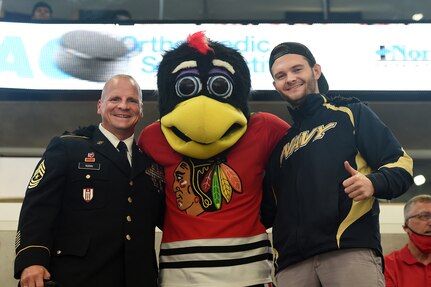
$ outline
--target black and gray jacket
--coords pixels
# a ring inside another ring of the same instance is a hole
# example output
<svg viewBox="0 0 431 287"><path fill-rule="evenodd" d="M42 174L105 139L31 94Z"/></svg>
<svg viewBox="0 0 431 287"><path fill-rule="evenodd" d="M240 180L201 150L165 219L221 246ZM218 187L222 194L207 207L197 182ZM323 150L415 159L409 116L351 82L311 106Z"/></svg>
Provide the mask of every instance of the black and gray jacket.
<svg viewBox="0 0 431 287"><path fill-rule="evenodd" d="M382 251L380 242L379 221L379 204L376 198L389 199L400 196L412 185L412 160L405 152L390 130L369 107L355 99L329 98L325 96L313 94L308 96L298 109L290 109L294 124L275 149L266 172L262 209L262 220L267 227L273 226L273 242L276 258L276 271L318 254L344 248L369 248L375 250L381 257ZM346 160L354 168L368 177L374 185L375 191L374 197L363 201L353 201L345 194L342 182L350 176L343 165Z"/></svg>

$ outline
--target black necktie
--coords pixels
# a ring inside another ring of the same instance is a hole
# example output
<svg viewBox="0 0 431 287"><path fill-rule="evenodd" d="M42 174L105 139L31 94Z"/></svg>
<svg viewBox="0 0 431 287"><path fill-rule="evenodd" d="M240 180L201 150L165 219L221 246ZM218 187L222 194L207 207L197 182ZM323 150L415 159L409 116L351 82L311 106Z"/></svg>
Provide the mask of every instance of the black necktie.
<svg viewBox="0 0 431 287"><path fill-rule="evenodd" d="M117 146L118 149L123 162L123 164L127 169L130 173L130 163L128 159L127 152L128 150L126 144L122 141L120 141Z"/></svg>

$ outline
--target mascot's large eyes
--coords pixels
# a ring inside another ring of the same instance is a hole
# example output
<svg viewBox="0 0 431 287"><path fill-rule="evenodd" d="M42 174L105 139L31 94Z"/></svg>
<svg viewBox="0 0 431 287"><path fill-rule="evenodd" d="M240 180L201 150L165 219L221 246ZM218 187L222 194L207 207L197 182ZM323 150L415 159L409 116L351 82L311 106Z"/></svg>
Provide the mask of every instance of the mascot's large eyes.
<svg viewBox="0 0 431 287"><path fill-rule="evenodd" d="M197 76L188 75L177 79L175 86L176 92L178 96L183 97L191 97L197 95L202 89L202 85L200 80Z"/></svg>
<svg viewBox="0 0 431 287"><path fill-rule="evenodd" d="M223 75L214 75L216 76L212 76L208 79L207 86L208 91L213 95L224 98L227 98L231 96L233 89L233 85L230 79L226 77Z"/></svg>

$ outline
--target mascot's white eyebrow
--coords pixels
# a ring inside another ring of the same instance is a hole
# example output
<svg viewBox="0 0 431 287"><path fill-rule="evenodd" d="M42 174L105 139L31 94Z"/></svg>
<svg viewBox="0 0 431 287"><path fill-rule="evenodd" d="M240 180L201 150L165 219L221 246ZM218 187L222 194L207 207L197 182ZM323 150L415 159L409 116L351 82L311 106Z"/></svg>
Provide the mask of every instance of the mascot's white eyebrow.
<svg viewBox="0 0 431 287"><path fill-rule="evenodd" d="M227 70L232 74L235 74L235 70L232 65L225 61L220 60L218 59L214 59L212 62L214 66L223 67Z"/></svg>
<svg viewBox="0 0 431 287"><path fill-rule="evenodd" d="M220 60L218 59L214 59L212 62L214 66L222 67L229 71L230 73L235 74L235 71L232 65L225 61ZM185 61L179 64L172 72L172 75L180 70L184 69L197 67L197 62L192 60L193 61Z"/></svg>
<svg viewBox="0 0 431 287"><path fill-rule="evenodd" d="M185 61L179 64L172 72L172 74L173 74L179 71L180 70L184 69L197 67L197 62L192 60L190 61Z"/></svg>

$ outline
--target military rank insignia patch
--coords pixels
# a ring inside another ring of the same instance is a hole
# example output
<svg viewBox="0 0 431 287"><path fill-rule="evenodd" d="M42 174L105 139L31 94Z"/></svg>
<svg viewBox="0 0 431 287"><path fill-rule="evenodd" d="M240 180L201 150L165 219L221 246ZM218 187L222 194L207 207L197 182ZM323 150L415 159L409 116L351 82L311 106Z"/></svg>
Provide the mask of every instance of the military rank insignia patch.
<svg viewBox="0 0 431 287"><path fill-rule="evenodd" d="M31 189L37 187L40 182L45 174L46 173L45 160L43 160L39 165L35 171L32 177L28 186L28 189Z"/></svg>
<svg viewBox="0 0 431 287"><path fill-rule="evenodd" d="M21 232L19 229L16 234L15 243L15 249L16 249L20 246L21 242Z"/></svg>
<svg viewBox="0 0 431 287"><path fill-rule="evenodd" d="M93 188L84 188L83 191L83 197L84 201L88 203L89 202L93 199L94 193L94 192Z"/></svg>

